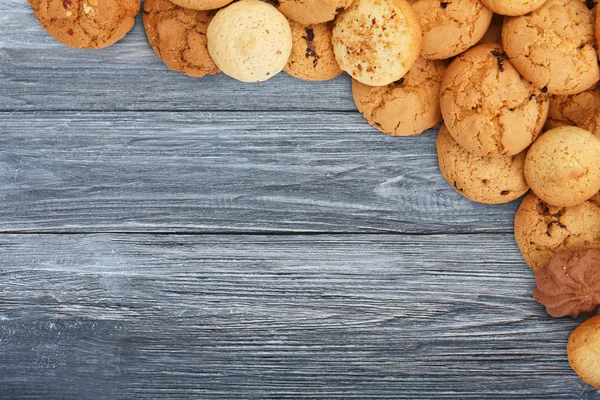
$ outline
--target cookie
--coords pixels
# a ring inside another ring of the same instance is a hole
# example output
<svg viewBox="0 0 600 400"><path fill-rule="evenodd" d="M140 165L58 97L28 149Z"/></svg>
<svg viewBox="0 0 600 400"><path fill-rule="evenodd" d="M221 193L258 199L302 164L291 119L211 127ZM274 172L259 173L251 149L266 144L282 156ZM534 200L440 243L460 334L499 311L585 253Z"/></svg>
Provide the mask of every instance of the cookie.
<svg viewBox="0 0 600 400"><path fill-rule="evenodd" d="M533 11L539 8L544 4L546 0L481 0L483 4L495 13L506 16L520 16Z"/></svg>
<svg viewBox="0 0 600 400"><path fill-rule="evenodd" d="M478 43L478 44L489 43L495 43L501 45L502 41L502 29L503 21L504 17L498 14L494 14L491 22L489 27L484 35Z"/></svg>
<svg viewBox="0 0 600 400"><path fill-rule="evenodd" d="M215 10L223 7L227 5L234 0L170 0L175 4L181 7L190 9L199 10Z"/></svg>
<svg viewBox="0 0 600 400"><path fill-rule="evenodd" d="M272 5L256 0L241 0L219 11L210 23L207 32L208 47L209 53L217 66L227 75L243 82L261 82L271 78L283 70L290 56L292 48L292 34L288 20Z"/></svg>
<svg viewBox="0 0 600 400"><path fill-rule="evenodd" d="M393 136L411 136L418 135L442 122L439 100L439 92L446 65L445 61L432 61L419 58L409 72L401 79L395 83L381 87L367 86L353 79L352 87L353 95L356 106L370 124L383 132Z"/></svg>
<svg viewBox="0 0 600 400"><path fill-rule="evenodd" d="M545 306L548 314L555 318L570 316L575 319L583 315L595 315L600 307L600 249L588 249L579 251L567 251L556 253L546 267L537 270L535 274L536 286L533 296L539 303Z"/></svg>
<svg viewBox="0 0 600 400"><path fill-rule="evenodd" d="M505 156L489 157L479 156L469 152L457 143L443 124L439 132L437 142L437 151L440 170L443 176L457 192L472 201L487 204L501 204L510 202L522 196L529 190L523 174L523 167L525 156L524 152L514 156Z"/></svg>
<svg viewBox="0 0 600 400"><path fill-rule="evenodd" d="M437 0L417 0L412 5L421 27L423 34L421 57L429 59L447 59L455 56L465 51L476 44L484 35L490 25L493 13L478 0L441 1Z"/></svg>
<svg viewBox="0 0 600 400"><path fill-rule="evenodd" d="M212 15L206 11L199 11L183 8L176 5L168 0L144 0L143 22L148 39L154 51L169 69L195 77L199 77L220 72L208 53L206 34Z"/></svg>
<svg viewBox="0 0 600 400"><path fill-rule="evenodd" d="M123 38L133 27L135 22L134 18L140 11L140 0L29 0L36 16L46 31L60 42L70 47L82 49L98 49L108 47Z"/></svg>
<svg viewBox="0 0 600 400"><path fill-rule="evenodd" d="M588 127L590 115L600 108L600 86L597 85L592 88L579 94L571 95L551 95L548 117L544 130L548 130L567 125L570 126L576 126L591 131Z"/></svg>
<svg viewBox="0 0 600 400"><path fill-rule="evenodd" d="M569 361L572 368L581 378L584 382L593 386L597 389L600 389L600 316L595 316L582 323L570 336L567 348Z"/></svg>
<svg viewBox="0 0 600 400"><path fill-rule="evenodd" d="M568 250L575 251L590 248L600 247L600 196L596 196L590 200L576 207L553 207L544 202L531 192L523 201L515 217L515 239L528 265L535 270L545 267L550 261L553 255L558 252Z"/></svg>
<svg viewBox="0 0 600 400"><path fill-rule="evenodd" d="M296 22L290 21L293 45L291 55L284 70L290 75L297 78L310 81L323 81L332 79L340 75L342 71L336 61L333 49L331 24L327 23L314 25L303 25Z"/></svg>
<svg viewBox="0 0 600 400"><path fill-rule="evenodd" d="M448 68L443 80L441 90L441 108L446 126L457 142L467 150L481 156L514 155L518 154L528 147L537 137L544 125L549 107L547 96L520 76L497 44L480 44L454 59Z"/></svg>
<svg viewBox="0 0 600 400"><path fill-rule="evenodd" d="M523 16L506 18L504 22L502 40L505 52L523 77L548 93L566 95L580 93L594 86L600 77L594 27L594 13L578 0L548 0L541 8Z"/></svg>
<svg viewBox="0 0 600 400"><path fill-rule="evenodd" d="M333 35L333 42L336 58L342 70L346 71L356 80L364 84L372 86L385 86L401 79L412 67L418 58L421 47L421 29L412 8L405 0L356 0L349 8L339 14L334 26Z"/></svg>
<svg viewBox="0 0 600 400"><path fill-rule="evenodd" d="M600 107L587 112L588 113L582 114L582 122L578 124L579 127L592 133L596 137L600 138Z"/></svg>
<svg viewBox="0 0 600 400"><path fill-rule="evenodd" d="M546 132L530 147L525 160L525 177L532 191L545 202L554 206L567 207L579 205L589 199L600 191L600 140L589 132L580 128L568 126L563 126Z"/></svg>
<svg viewBox="0 0 600 400"><path fill-rule="evenodd" d="M273 3L286 17L303 25L316 25L334 20L337 14L352 4L353 0L272 0Z"/></svg>

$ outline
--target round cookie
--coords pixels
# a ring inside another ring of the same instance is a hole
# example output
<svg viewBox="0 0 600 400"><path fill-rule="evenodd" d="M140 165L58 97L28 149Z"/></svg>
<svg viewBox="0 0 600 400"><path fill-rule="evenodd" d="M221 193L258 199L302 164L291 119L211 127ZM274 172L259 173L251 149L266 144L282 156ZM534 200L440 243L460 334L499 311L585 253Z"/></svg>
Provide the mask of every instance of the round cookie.
<svg viewBox="0 0 600 400"><path fill-rule="evenodd" d="M593 386L597 389L600 389L600 314L582 323L570 336L567 348L569 361L572 368L581 378L584 382Z"/></svg>
<svg viewBox="0 0 600 400"><path fill-rule="evenodd" d="M419 58L409 72L397 82L383 87L367 86L353 79L352 87L353 95L356 106L370 124L383 132L393 136L412 136L421 134L426 130L437 126L442 120L439 102L439 92L446 65L445 61L432 61Z"/></svg>
<svg viewBox="0 0 600 400"><path fill-rule="evenodd" d="M210 23L207 31L208 47L209 53L217 66L227 75L243 82L261 82L271 78L283 70L290 56L292 48L292 34L288 20L272 5L256 0L241 0L219 11Z"/></svg>
<svg viewBox="0 0 600 400"><path fill-rule="evenodd" d="M446 71L441 88L441 108L446 126L457 142L467 150L480 156L515 155L527 148L537 137L544 125L549 107L547 96L521 77L497 44L481 44L471 49L454 59Z"/></svg>
<svg viewBox="0 0 600 400"><path fill-rule="evenodd" d="M195 77L201 77L208 74L215 74L220 72L208 53L206 34L212 15L206 11L199 11L182 8L167 0L144 0L143 22L148 39L154 51L169 69Z"/></svg>
<svg viewBox="0 0 600 400"><path fill-rule="evenodd" d="M501 204L510 202L522 196L529 190L523 174L523 167L525 156L524 152L514 156L485 157L476 155L467 151L458 144L443 125L440 130L437 141L437 151L440 170L443 176L457 192L472 201L487 204Z"/></svg>
<svg viewBox="0 0 600 400"><path fill-rule="evenodd" d="M591 131L588 127L588 120L591 114L600 108L600 86L596 85L591 89L575 95L550 95L550 104L548 116L545 127L545 130L553 129L564 125L575 126Z"/></svg>
<svg viewBox="0 0 600 400"><path fill-rule="evenodd" d="M65 45L75 48L96 49L108 47L123 38L133 27L135 22L134 18L140 11L140 0L29 0L34 12L41 24L49 34Z"/></svg>
<svg viewBox="0 0 600 400"><path fill-rule="evenodd" d="M234 0L170 0L175 4L181 7L189 9L200 10L215 10L223 7L227 5Z"/></svg>
<svg viewBox="0 0 600 400"><path fill-rule="evenodd" d="M580 93L594 86L600 77L596 48L594 25L594 13L578 0L548 0L541 8L523 16L506 18L504 22L502 40L505 52L524 78L551 94L560 94L564 95Z"/></svg>
<svg viewBox="0 0 600 400"><path fill-rule="evenodd" d="M569 207L579 205L592 197L600 191L600 140L589 132L580 128L568 126L563 126L546 132L530 147L525 160L525 177L532 191L545 202L552 205L562 207Z"/></svg>
<svg viewBox="0 0 600 400"><path fill-rule="evenodd" d="M546 0L481 0L483 4L497 14L508 16L518 16L526 14L540 8L544 4Z"/></svg>
<svg viewBox="0 0 600 400"><path fill-rule="evenodd" d="M459 0L451 1L429 0L417 0L412 5L423 32L423 37L421 53L421 57L429 59L446 59L456 56L476 44L484 35L490 25L493 13L478 0Z"/></svg>
<svg viewBox="0 0 600 400"><path fill-rule="evenodd" d="M524 198L515 218L515 239L528 265L535 270L545 267L550 261L553 255L558 252L568 250L574 251L595 247L600 247L600 196L596 196L590 200L576 207L553 207L544 202L532 193Z"/></svg>
<svg viewBox="0 0 600 400"><path fill-rule="evenodd" d="M418 58L421 46L421 29L412 8L405 0L356 0L349 8L339 14L334 26L333 35L333 42L336 59L342 70L346 71L356 80L364 84L372 86L385 86L401 79L411 68Z"/></svg>
<svg viewBox="0 0 600 400"><path fill-rule="evenodd" d="M502 31L503 21L504 17L498 14L494 14L491 22L489 27L484 35L481 39L478 44L489 43L495 43L501 45L502 39Z"/></svg>
<svg viewBox="0 0 600 400"><path fill-rule="evenodd" d="M353 0L272 0L273 3L286 17L303 25L316 25L334 20L337 14L352 4Z"/></svg>
<svg viewBox="0 0 600 400"><path fill-rule="evenodd" d="M332 79L340 75L342 71L336 61L333 49L332 40L332 31L329 23L314 25L302 25L296 22L290 21L293 45L291 55L284 70L286 72L292 76L301 79L311 81L323 81Z"/></svg>

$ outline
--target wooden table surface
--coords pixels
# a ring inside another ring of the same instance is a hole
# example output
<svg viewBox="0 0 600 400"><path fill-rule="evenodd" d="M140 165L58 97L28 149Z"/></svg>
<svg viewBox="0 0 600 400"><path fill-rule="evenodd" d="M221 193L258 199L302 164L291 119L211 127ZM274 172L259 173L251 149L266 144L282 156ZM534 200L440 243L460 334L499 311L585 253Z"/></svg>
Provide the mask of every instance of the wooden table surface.
<svg viewBox="0 0 600 400"><path fill-rule="evenodd" d="M213 399L322 398L326 399L439 398L464 399L600 399L600 393L583 384L568 366L565 342L579 321L551 319L531 297L534 281L515 244L511 227L518 202L502 206L477 205L459 197L439 175L435 152L435 130L415 138L391 138L372 129L354 109L348 76L317 84L295 80L283 74L264 84L242 84L222 76L197 80L168 71L148 46L140 21L124 41L102 51L77 51L59 45L41 29L25 0L0 1L0 399Z"/></svg>

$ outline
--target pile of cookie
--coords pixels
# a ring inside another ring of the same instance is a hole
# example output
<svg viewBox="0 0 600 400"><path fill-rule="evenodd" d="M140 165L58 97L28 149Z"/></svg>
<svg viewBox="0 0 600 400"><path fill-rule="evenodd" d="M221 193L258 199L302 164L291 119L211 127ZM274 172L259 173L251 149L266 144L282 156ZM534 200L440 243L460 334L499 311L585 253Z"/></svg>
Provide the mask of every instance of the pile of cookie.
<svg viewBox="0 0 600 400"><path fill-rule="evenodd" d="M299 79L314 81L331 80L345 71L353 78L352 90L357 108L371 125L392 136L415 136L442 123L437 140L437 151L441 173L457 192L473 201L489 204L507 203L526 195L515 219L515 238L529 266L535 271L537 287L534 296L553 317L595 315L600 305L600 91L600 74L595 27L596 7L594 1L564 0L349 0L148 0L144 2L143 20L150 45L169 69L195 77L222 72L242 82L262 82L284 71ZM42 25L63 44L79 48L102 48L117 42L130 30L140 7L139 0L29 0ZM571 365L584 380L600 389L600 315L587 321L571 335L568 348Z"/></svg>

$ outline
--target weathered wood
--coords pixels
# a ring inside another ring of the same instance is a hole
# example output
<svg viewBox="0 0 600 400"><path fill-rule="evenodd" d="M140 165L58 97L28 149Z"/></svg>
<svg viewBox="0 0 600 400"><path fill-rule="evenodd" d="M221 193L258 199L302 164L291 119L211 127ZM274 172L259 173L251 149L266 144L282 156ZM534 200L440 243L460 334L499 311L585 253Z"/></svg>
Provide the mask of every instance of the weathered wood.
<svg viewBox="0 0 600 400"><path fill-rule="evenodd" d="M83 399L88 398L334 398L576 399L597 398L600 394L583 384L569 368L565 349L567 337L578 322L568 319L552 320L532 298L533 275L520 256L511 235L441 235L429 237L393 235L327 235L255 236L233 235L0 235L0 386L3 398Z"/></svg>
<svg viewBox="0 0 600 400"><path fill-rule="evenodd" d="M503 206L489 206L472 203L455 193L439 172L435 150L436 133L432 131L415 138L391 138L371 128L360 116L341 113L312 113L309 119L298 113L38 113L3 113L0 140L0 230L8 232L25 231L179 231L202 232L263 231L376 232L428 232L511 231L518 202Z"/></svg>
<svg viewBox="0 0 600 400"><path fill-rule="evenodd" d="M69 49L50 37L39 24L26 0L2 0L0 18L0 110L199 110L356 110L351 95L349 78L345 76L326 83L308 83L291 78L284 73L263 84L242 84L224 76L194 79L168 70L153 52L147 41L140 18L132 31L124 40L109 48L98 51L86 51Z"/></svg>

